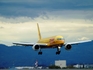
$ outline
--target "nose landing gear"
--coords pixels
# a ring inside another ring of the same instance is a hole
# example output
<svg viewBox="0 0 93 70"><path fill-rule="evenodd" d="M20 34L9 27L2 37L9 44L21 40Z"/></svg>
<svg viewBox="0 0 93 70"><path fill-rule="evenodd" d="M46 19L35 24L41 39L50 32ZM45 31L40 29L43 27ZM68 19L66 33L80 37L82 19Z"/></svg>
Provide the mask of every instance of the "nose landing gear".
<svg viewBox="0 0 93 70"><path fill-rule="evenodd" d="M57 51L56 54L57 55L59 55L61 51Z"/></svg>
<svg viewBox="0 0 93 70"><path fill-rule="evenodd" d="M57 50L56 55L59 55L61 51L60 50L61 47L59 47L61 46L57 47Z"/></svg>

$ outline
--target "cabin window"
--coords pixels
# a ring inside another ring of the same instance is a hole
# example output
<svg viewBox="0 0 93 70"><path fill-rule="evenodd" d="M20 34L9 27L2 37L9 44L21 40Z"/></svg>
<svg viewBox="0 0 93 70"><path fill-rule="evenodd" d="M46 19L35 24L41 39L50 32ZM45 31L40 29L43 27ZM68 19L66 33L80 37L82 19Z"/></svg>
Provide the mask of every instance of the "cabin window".
<svg viewBox="0 0 93 70"><path fill-rule="evenodd" d="M62 38L57 38L57 40L62 40Z"/></svg>

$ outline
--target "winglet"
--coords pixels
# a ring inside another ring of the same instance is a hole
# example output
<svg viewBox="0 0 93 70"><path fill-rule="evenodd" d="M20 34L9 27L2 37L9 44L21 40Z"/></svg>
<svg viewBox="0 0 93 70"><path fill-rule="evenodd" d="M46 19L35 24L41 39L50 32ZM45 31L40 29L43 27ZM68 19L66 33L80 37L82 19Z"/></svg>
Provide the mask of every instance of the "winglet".
<svg viewBox="0 0 93 70"><path fill-rule="evenodd" d="M41 35L38 23L37 22L38 33L39 41L41 39Z"/></svg>

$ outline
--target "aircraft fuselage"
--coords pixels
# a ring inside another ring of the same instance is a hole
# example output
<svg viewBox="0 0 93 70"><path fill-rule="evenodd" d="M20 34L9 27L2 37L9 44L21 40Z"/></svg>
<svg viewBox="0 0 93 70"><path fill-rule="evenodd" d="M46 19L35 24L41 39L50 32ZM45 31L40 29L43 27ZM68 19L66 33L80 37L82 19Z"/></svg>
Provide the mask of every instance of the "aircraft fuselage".
<svg viewBox="0 0 93 70"><path fill-rule="evenodd" d="M63 45L65 41L64 40L63 36L57 35L58 36L47 37L49 38L44 38L38 41L37 43L46 43L48 47L52 46L56 45L54 46L58 45L56 46Z"/></svg>

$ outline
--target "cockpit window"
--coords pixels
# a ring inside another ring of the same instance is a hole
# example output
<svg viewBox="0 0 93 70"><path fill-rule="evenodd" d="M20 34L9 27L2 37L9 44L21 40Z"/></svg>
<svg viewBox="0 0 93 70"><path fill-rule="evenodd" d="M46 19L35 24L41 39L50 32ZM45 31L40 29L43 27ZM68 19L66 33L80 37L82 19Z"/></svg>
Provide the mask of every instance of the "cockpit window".
<svg viewBox="0 0 93 70"><path fill-rule="evenodd" d="M57 40L62 40L62 38L57 38Z"/></svg>

